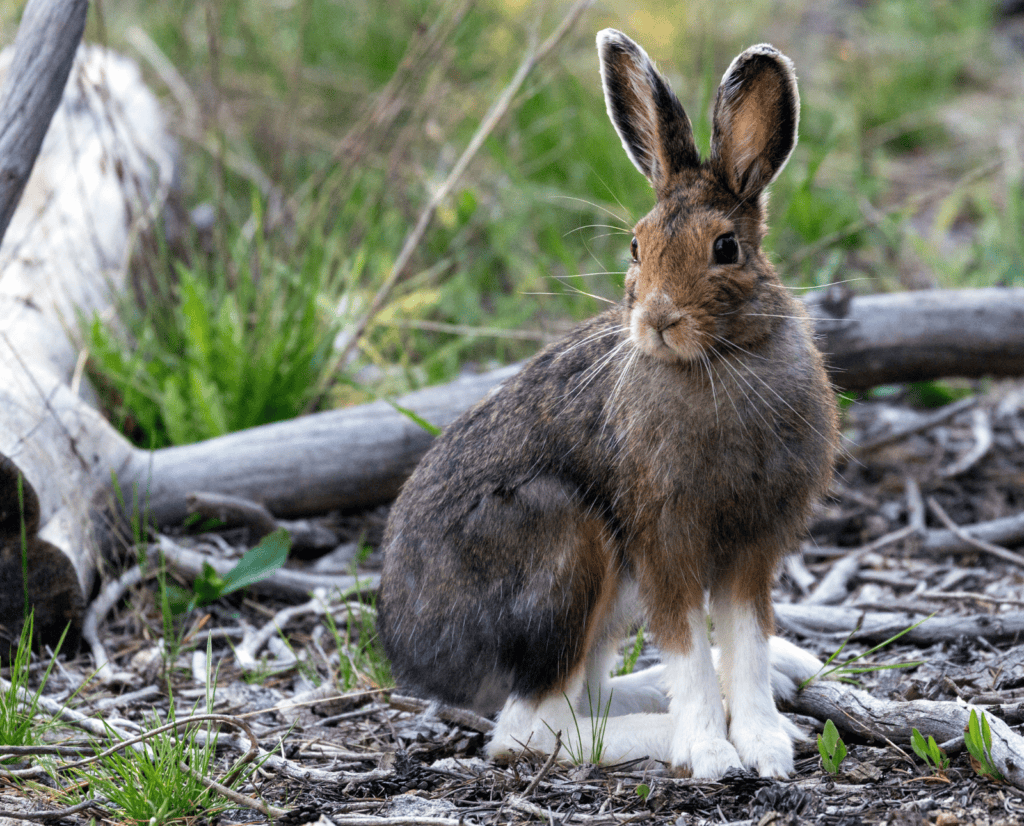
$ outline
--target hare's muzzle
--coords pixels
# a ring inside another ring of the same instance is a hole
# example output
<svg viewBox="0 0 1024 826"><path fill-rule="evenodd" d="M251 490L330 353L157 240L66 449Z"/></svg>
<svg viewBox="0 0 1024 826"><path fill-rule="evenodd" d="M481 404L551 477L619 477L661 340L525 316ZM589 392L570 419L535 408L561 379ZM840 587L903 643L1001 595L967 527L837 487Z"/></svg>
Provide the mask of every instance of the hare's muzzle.
<svg viewBox="0 0 1024 826"><path fill-rule="evenodd" d="M675 305L665 293L650 295L632 308L630 320L630 332L633 342L649 355L667 362L692 361L703 355L702 334L693 315Z"/></svg>

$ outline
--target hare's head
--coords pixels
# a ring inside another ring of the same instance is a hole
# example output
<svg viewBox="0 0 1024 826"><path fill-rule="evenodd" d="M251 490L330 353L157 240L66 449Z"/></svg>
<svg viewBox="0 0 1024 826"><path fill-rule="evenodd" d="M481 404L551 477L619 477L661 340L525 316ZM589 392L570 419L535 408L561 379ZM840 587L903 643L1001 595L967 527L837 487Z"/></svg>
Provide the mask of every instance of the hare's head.
<svg viewBox="0 0 1024 826"><path fill-rule="evenodd" d="M734 60L722 79L715 100L710 158L701 161L688 117L666 80L660 75L644 50L622 33L608 28L597 35L606 108L630 159L649 180L658 198L655 208L636 224L631 247L632 259L625 282L631 339L647 354L668 362L689 362L732 347L752 347L772 329L773 293L781 287L760 246L765 230L765 190L783 168L796 143L799 112L798 92L792 61L767 44L750 47Z"/></svg>

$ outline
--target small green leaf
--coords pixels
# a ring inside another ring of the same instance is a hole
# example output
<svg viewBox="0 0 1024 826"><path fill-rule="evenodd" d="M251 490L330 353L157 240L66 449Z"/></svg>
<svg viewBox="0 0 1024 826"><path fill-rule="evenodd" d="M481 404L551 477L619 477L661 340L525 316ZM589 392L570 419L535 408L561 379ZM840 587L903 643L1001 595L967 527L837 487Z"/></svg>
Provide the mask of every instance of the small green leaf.
<svg viewBox="0 0 1024 826"><path fill-rule="evenodd" d="M411 410L403 407L392 401L387 401L396 411L405 416L429 433L435 437L441 435L442 429L427 421Z"/></svg>
<svg viewBox="0 0 1024 826"><path fill-rule="evenodd" d="M637 795L641 800L646 801L650 794L651 790L649 785L641 783L637 786L635 791Z"/></svg>
<svg viewBox="0 0 1024 826"><path fill-rule="evenodd" d="M832 774L837 774L841 765L847 754L847 749L839 734L837 729L831 720L827 720L822 733L817 739L818 749L822 759L822 763L825 770Z"/></svg>
<svg viewBox="0 0 1024 826"><path fill-rule="evenodd" d="M912 735L911 742L912 748L915 753L920 758L927 763L929 762L929 757L927 745L923 737L917 728L912 728Z"/></svg>
<svg viewBox="0 0 1024 826"><path fill-rule="evenodd" d="M991 755L991 732L985 713L978 714L973 708L970 713L967 731L964 736L965 744L974 760L976 772L981 776L988 776L995 780L1002 780L1003 776L996 767Z"/></svg>
<svg viewBox="0 0 1024 826"><path fill-rule="evenodd" d="M193 582L193 589L198 604L207 604L216 600L223 594L224 581L210 564L204 562L201 573Z"/></svg>
<svg viewBox="0 0 1024 826"><path fill-rule="evenodd" d="M254 548L250 549L224 577L222 595L226 595L240 589L264 580L285 563L290 549L290 536L287 530L279 529L264 537Z"/></svg>

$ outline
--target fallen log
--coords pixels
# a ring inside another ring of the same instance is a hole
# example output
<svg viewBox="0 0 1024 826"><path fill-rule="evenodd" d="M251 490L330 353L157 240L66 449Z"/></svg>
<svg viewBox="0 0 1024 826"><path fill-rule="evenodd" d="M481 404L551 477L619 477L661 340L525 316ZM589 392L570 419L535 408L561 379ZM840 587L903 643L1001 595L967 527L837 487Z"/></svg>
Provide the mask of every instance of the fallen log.
<svg viewBox="0 0 1024 826"><path fill-rule="evenodd" d="M989 615L931 617L927 619L925 614L894 611L872 611L834 606L799 604L775 604L776 624L782 629L801 637L840 642L847 638L874 643L884 642L902 631L907 631L899 640L904 643L930 645L938 642L955 640L961 637L983 638L992 642L1018 638L1024 631L1024 612L1011 612ZM908 631L915 623L922 623Z"/></svg>
<svg viewBox="0 0 1024 826"><path fill-rule="evenodd" d="M857 391L888 383L920 381L946 377L1014 377L1024 375L1024 288L988 288L959 290L929 290L894 294L836 297L834 289L813 293L805 299L832 381L841 389Z"/></svg>
<svg viewBox="0 0 1024 826"><path fill-rule="evenodd" d="M870 741L885 744L889 741L906 746L911 743L911 732L914 727L925 737L933 736L939 744L962 737L970 716L971 707L952 701L888 701L878 699L862 691L834 681L816 681L799 691L791 704L791 710L825 721L831 719L840 730L854 733ZM1024 790L1024 739L999 718L988 714L992 740L991 754L995 766L1009 783Z"/></svg>
<svg viewBox="0 0 1024 826"><path fill-rule="evenodd" d="M30 0L25 10L14 49L0 54L0 220L18 204L2 238L0 254L0 536L0 636L16 641L27 608L34 608L37 637L53 644L70 622L72 640L77 636L84 597L91 592L95 569L97 496L110 490L110 470L126 462L132 448L86 400L90 388L75 379L82 358L69 334L78 316L106 310L123 282L131 234L153 217L151 208L168 188L173 174L173 154L156 100L143 85L135 65L96 46L78 46L88 4L82 0Z"/></svg>
<svg viewBox="0 0 1024 826"><path fill-rule="evenodd" d="M158 524L173 524L185 517L185 495L194 490L236 494L263 503L275 516L296 516L333 509L361 509L389 502L433 438L407 417L383 401L255 428L202 443L135 454L120 476L148 493L145 506ZM947 376L1024 375L1024 289L993 288L974 290L938 290L925 293L854 297L838 305L823 294L808 297L822 349L828 356L832 380L844 388L864 388L882 380L895 381L903 363L907 367L906 380ZM397 403L442 428L519 368L513 366L410 394ZM934 350L942 352L930 370L923 355ZM995 353L991 370L986 370L985 355ZM915 308L920 308L921 318L915 321ZM908 331L898 347L901 330ZM883 358L892 346L892 358Z"/></svg>

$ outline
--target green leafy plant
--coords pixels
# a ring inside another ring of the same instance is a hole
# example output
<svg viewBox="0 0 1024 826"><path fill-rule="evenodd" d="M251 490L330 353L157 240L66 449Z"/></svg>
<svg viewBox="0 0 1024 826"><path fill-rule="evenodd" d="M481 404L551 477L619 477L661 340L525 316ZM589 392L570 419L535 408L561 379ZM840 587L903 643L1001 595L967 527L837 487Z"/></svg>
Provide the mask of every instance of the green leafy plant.
<svg viewBox="0 0 1024 826"><path fill-rule="evenodd" d="M651 787L645 783L637 784L635 791L636 794L641 800L646 802L651 793Z"/></svg>
<svg viewBox="0 0 1024 826"><path fill-rule="evenodd" d="M441 435L442 430L417 414L413 411L398 404L392 401L387 402L398 412L412 421L429 434L436 437Z"/></svg>
<svg viewBox="0 0 1024 826"><path fill-rule="evenodd" d="M950 764L950 760L936 742L933 736L929 735L926 741L917 728L912 728L911 746L915 753L931 770L934 775L945 779L945 773Z"/></svg>
<svg viewBox="0 0 1024 826"><path fill-rule="evenodd" d="M97 316L86 322L90 373L112 418L142 447L156 447L193 442L260 424L292 418L303 411L322 382L338 321L326 302L339 288L329 282L322 246L311 231L299 260L284 260L259 233L251 240L240 228L224 256L198 257L190 266L179 260L160 261L164 274L155 276L144 308L124 303L116 328ZM258 225L263 224L259 200L253 199L251 220Z"/></svg>
<svg viewBox="0 0 1024 826"><path fill-rule="evenodd" d="M264 580L285 563L290 547L290 536L285 529L279 529L264 537L255 547L245 553L235 566L222 577L208 563L204 563L201 574L194 580L191 594L183 589L168 585L170 610L177 615L187 613L198 606L209 604L236 591Z"/></svg>
<svg viewBox="0 0 1024 826"><path fill-rule="evenodd" d="M847 754L847 747L841 738L835 725L831 720L827 720L822 733L817 736L817 745L824 769L832 775L837 775L841 765Z"/></svg>
<svg viewBox="0 0 1024 826"><path fill-rule="evenodd" d="M978 776L987 777L999 781L1004 780L1003 776L996 767L992 758L991 747L991 731L984 712L979 714L975 709L971 709L968 726L964 734L965 744L972 758L972 764Z"/></svg>
<svg viewBox="0 0 1024 826"><path fill-rule="evenodd" d="M389 662L383 650L376 628L376 611L373 598L360 595L357 587L356 594L359 598L345 603L346 621L341 627L329 611L325 617L328 628L334 639L338 660L338 685L344 691L350 691L363 680L377 687L386 688L394 685Z"/></svg>
<svg viewBox="0 0 1024 826"><path fill-rule="evenodd" d="M91 794L105 798L108 806L125 822L147 823L157 826L181 821L197 815L208 816L234 805L209 788L199 778L210 775L216 751L216 736L208 722L204 744L190 733L172 728L155 733L148 741L148 754L142 754L130 748L116 751L96 747L105 754L96 766L87 766L73 771L81 780L88 783ZM163 727L165 723L154 714L150 726L154 731ZM173 700L168 715L170 722L175 721ZM111 731L108 738L116 741L116 735Z"/></svg>

